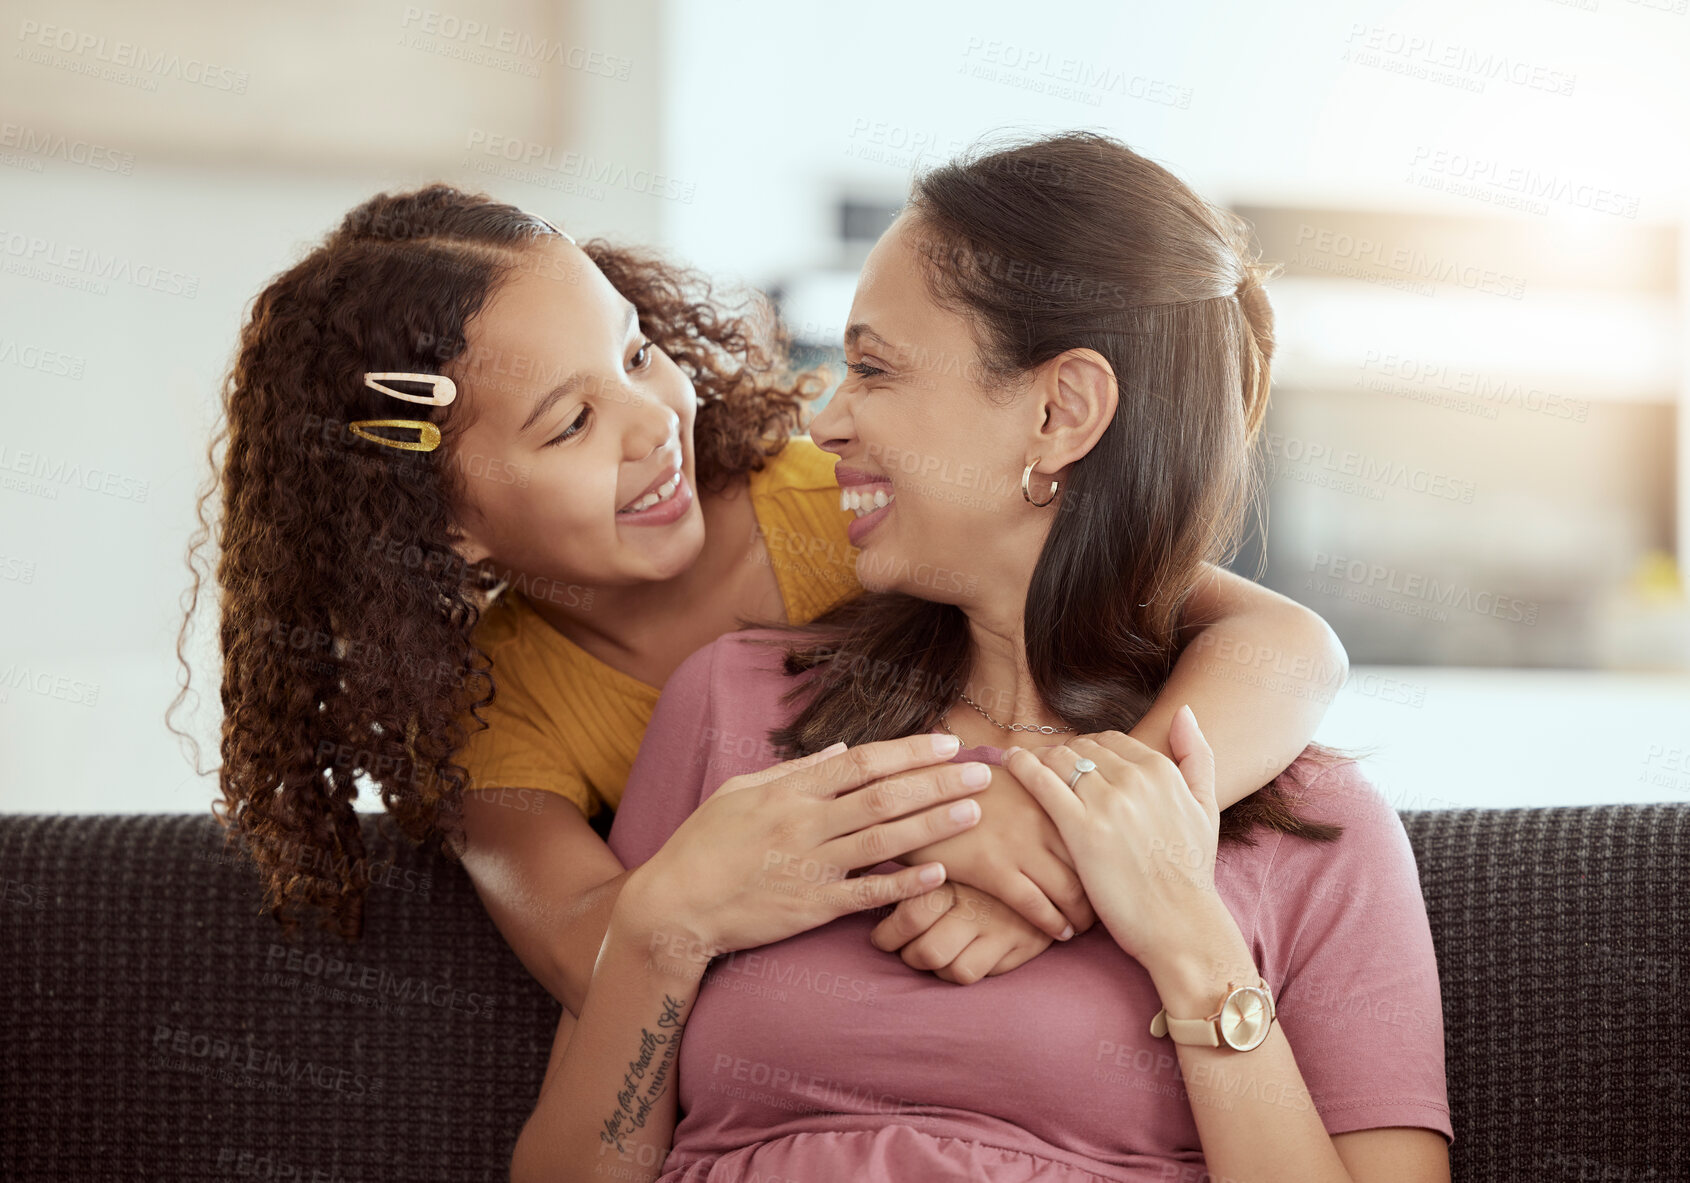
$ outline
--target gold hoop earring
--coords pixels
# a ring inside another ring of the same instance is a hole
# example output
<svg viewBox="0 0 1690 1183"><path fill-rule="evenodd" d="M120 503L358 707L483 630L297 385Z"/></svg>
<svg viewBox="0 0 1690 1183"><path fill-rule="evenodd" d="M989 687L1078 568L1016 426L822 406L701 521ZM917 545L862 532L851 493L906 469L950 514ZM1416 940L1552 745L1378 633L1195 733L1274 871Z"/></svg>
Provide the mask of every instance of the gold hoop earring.
<svg viewBox="0 0 1690 1183"><path fill-rule="evenodd" d="M1050 483L1049 496L1043 501L1035 501L1031 495L1030 486L1031 476L1035 466L1042 457L1037 457L1027 465L1023 473L1022 488L1024 498L1028 503L1038 507L1048 506L1056 498L1059 488L1059 483L1053 479Z"/></svg>

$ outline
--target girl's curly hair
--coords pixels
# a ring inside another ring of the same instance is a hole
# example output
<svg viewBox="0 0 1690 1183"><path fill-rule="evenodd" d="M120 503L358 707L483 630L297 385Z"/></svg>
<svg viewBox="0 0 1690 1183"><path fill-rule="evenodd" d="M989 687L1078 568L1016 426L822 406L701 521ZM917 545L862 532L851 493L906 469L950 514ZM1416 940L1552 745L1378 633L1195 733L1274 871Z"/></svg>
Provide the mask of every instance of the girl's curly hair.
<svg viewBox="0 0 1690 1183"><path fill-rule="evenodd" d="M543 221L485 195L435 183L411 192L377 195L352 210L328 237L255 297L222 393L222 419L207 449L212 473L200 492L187 560L193 579L176 648L185 676L165 719L172 729L192 676L184 649L207 570L201 550L216 536L222 666L221 795L212 812L258 863L271 913L291 932L311 912L351 939L360 934L363 900L373 874L354 807L359 775L367 775L409 839L439 843L451 858L461 847L461 803L467 772L453 757L494 695L492 663L472 637L499 571L463 564L449 542L466 475L454 448L476 394L472 380L449 408L399 405L363 384L364 372L446 372L467 352L466 327L514 269L543 264L529 245L552 231ZM699 486L716 492L764 464L803 423L805 404L825 386L821 371L790 372L785 338L760 298L724 307L700 273L671 266L650 253L592 240L581 247L616 288L638 307L641 329L687 373L701 399L693 437ZM428 453L395 449L360 438L347 424L399 414L435 421L443 442ZM208 501L220 492L222 513L215 532L207 517Z"/></svg>

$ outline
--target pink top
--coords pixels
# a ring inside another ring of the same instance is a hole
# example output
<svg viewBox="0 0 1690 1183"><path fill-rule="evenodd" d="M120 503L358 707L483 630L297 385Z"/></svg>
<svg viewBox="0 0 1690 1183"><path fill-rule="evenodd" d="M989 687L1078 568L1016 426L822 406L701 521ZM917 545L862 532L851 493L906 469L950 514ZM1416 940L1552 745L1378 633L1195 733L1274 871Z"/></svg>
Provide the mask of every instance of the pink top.
<svg viewBox="0 0 1690 1183"><path fill-rule="evenodd" d="M871 946L868 933L888 909L847 916L784 941L717 958L704 979L679 1055L679 1119L661 1182L1035 1180L1063 1183L1201 1178L1204 1159L1173 1043L1148 1034L1159 1003L1146 970L1115 944L1102 924L1002 975L958 987ZM1222 845L1215 882L1276 998L1278 1018L1328 1133L1392 1126L1429 1127L1453 1142L1444 1071L1444 1033L1434 948L1409 841L1393 808L1349 761L1321 775L1305 792L1304 815L1345 824L1344 836L1325 845L1261 830L1256 846ZM794 713L778 699L793 684L779 672L779 649L747 643L758 631L727 635L689 657L667 683L631 773L608 842L625 867L641 864L727 779L777 763L766 734ZM1001 763L998 748L971 748L955 757Z"/></svg>

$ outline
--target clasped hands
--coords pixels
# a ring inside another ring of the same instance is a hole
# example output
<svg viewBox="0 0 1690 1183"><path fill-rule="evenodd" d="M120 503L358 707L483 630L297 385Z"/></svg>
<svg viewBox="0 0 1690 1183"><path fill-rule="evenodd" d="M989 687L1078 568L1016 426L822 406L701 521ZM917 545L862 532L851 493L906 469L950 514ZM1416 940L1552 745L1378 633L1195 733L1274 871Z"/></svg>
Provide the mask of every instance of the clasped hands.
<svg viewBox="0 0 1690 1183"><path fill-rule="evenodd" d="M1168 735L1177 763L1119 731L1078 736L1049 747L1007 750L1002 767L949 763L956 741L932 734L831 749L727 781L684 821L660 851L634 871L617 904L626 921L662 949L689 951L673 961L675 972L698 974L714 955L777 942L849 913L891 906L870 940L912 966L962 984L1012 969L1044 950L1068 928L1081 934L1101 919L1121 948L1142 962L1177 947L1195 923L1216 917L1213 871L1219 824L1213 784L1213 755L1187 708L1179 713ZM867 873L887 860L908 864L893 874ZM1068 787L1081 756L1096 765Z"/></svg>
<svg viewBox="0 0 1690 1183"><path fill-rule="evenodd" d="M1009 749L980 800L984 814L978 826L896 858L910 865L937 860L947 867L947 883L898 904L870 935L877 948L898 954L906 964L962 985L1012 970L1061 940L1088 931L1101 915L1116 943L1143 962L1176 945L1186 917L1211 908L1219 823L1212 754L1188 707L1177 714L1168 738L1177 763L1120 731L1083 734L1050 746ZM1097 766L1067 787L1082 756Z"/></svg>

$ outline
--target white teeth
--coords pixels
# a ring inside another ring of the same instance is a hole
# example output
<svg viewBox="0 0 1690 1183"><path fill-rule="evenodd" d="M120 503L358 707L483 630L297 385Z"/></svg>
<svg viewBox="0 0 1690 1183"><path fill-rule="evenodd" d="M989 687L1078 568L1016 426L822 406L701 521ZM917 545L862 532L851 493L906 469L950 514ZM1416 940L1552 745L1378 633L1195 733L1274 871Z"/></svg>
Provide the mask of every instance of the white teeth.
<svg viewBox="0 0 1690 1183"><path fill-rule="evenodd" d="M851 511L860 517L891 504L895 499L895 493L890 492L883 486L875 489L873 493L861 492L851 488L841 489L841 509Z"/></svg>
<svg viewBox="0 0 1690 1183"><path fill-rule="evenodd" d="M680 480L680 474L678 473L655 491L644 496L620 512L625 513L639 512L668 499L677 490Z"/></svg>

